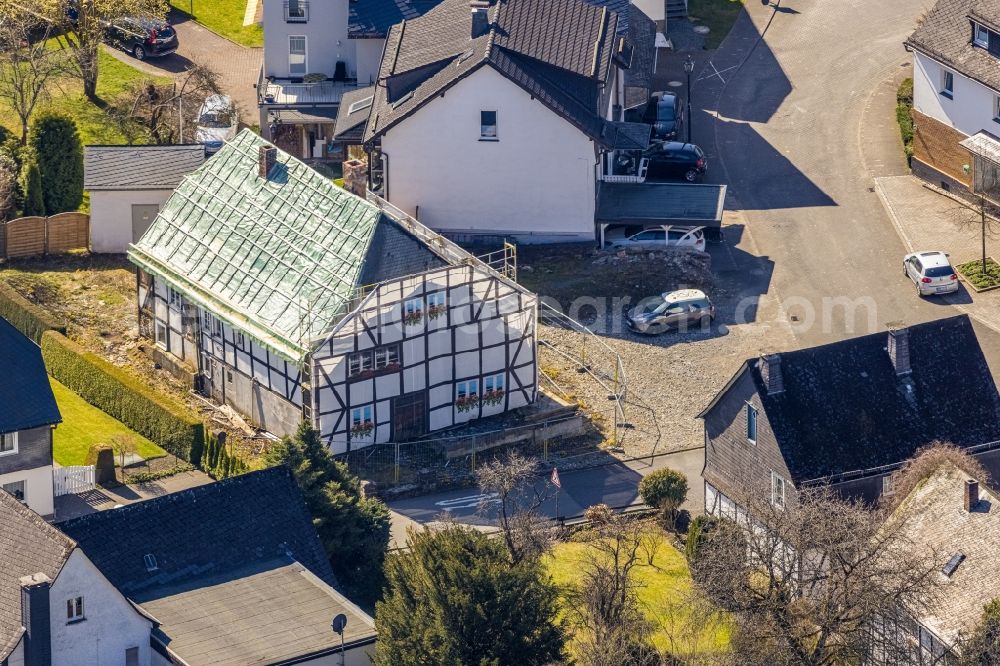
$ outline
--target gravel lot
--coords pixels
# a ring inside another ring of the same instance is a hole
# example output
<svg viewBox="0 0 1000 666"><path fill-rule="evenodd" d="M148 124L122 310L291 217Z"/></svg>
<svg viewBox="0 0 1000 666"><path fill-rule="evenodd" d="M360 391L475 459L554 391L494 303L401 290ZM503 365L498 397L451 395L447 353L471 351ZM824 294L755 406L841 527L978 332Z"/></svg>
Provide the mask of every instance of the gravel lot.
<svg viewBox="0 0 1000 666"><path fill-rule="evenodd" d="M542 368L565 392L575 396L605 433L605 444L620 443L624 457L703 446L703 430L697 415L736 372L742 362L763 352L794 348L793 333L773 293L766 293L770 278L769 262L742 251L730 240L728 245L710 247L714 269L709 275L671 273L657 264L634 264L622 259L606 263L590 253L578 251L574 259L562 262L562 270L545 271L545 276L536 277L536 267L520 278L544 296L560 290L567 265L573 274L588 273L595 288L593 299L629 298L633 304L644 294L681 286L699 286L707 292L716 306L716 321L711 327L653 336L636 335L621 325L620 307L609 307L603 317L594 317L594 308L571 308L562 297L558 301L598 334L585 343L583 334L553 325L540 326ZM626 421L634 427L624 430L620 442L614 442L614 401L609 399L607 390L588 373L578 371L580 355L609 388L614 385L615 354L620 356L627 380ZM626 284L637 268L644 275L643 284ZM530 257L538 265L560 265L540 257ZM552 388L551 383L543 380L543 387ZM739 240L741 228L732 237Z"/></svg>

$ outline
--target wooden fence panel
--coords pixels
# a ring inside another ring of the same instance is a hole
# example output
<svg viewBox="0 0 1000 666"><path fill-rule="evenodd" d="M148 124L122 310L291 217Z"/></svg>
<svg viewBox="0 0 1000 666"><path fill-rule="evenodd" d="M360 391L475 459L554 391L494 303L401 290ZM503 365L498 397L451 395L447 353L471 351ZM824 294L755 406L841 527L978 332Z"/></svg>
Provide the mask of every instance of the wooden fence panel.
<svg viewBox="0 0 1000 666"><path fill-rule="evenodd" d="M63 253L79 249L84 249L88 248L89 230L89 215L75 212L68 212L59 214L49 217L47 222L48 226L47 253Z"/></svg>
<svg viewBox="0 0 1000 666"><path fill-rule="evenodd" d="M5 254L7 258L37 256L45 253L46 228L46 219L42 217L25 217L6 222L6 243Z"/></svg>
<svg viewBox="0 0 1000 666"><path fill-rule="evenodd" d="M89 248L89 234L90 218L86 213L69 212L47 217L24 217L0 224L0 258L34 257L52 253L65 253L73 250Z"/></svg>

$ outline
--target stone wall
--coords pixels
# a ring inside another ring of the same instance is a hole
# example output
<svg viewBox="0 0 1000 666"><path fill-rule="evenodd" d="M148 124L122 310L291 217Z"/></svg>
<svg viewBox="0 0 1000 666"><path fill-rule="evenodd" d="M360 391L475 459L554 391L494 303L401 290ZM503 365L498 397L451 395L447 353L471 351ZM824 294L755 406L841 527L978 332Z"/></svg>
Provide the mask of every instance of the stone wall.
<svg viewBox="0 0 1000 666"><path fill-rule="evenodd" d="M971 182L971 173L966 173L962 166L969 165L971 170L971 157L967 150L960 146L959 142L967 138L965 134L929 116L913 110L912 114L915 126L913 144L913 169L915 174L940 186L939 180L951 184L952 180L967 189ZM935 171L940 172L941 176L936 176Z"/></svg>

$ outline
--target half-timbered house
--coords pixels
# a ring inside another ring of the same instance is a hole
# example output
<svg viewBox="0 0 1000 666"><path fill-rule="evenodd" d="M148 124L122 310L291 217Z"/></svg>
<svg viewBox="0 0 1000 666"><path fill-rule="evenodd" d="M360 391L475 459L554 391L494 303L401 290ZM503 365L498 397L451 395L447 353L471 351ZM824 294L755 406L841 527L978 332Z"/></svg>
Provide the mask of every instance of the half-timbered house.
<svg viewBox="0 0 1000 666"><path fill-rule="evenodd" d="M140 331L154 340L159 358L197 373L200 391L244 414L253 424L279 435L290 434L303 418L311 421L336 453L376 443L411 440L426 433L531 404L537 395L536 330L537 297L513 281L505 268L494 269L379 199L366 200L353 195L249 131L244 131L180 184L143 237L129 250L130 259L139 266Z"/></svg>

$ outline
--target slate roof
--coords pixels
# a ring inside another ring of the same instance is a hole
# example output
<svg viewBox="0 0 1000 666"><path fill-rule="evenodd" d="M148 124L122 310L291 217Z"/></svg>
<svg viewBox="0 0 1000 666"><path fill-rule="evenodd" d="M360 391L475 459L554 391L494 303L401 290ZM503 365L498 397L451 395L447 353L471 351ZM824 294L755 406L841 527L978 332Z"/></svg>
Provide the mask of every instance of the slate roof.
<svg viewBox="0 0 1000 666"><path fill-rule="evenodd" d="M205 160L204 145L190 145L158 146L104 146L90 145L84 147L84 188L89 191L112 190L171 190L178 186L184 177L198 168Z"/></svg>
<svg viewBox="0 0 1000 666"><path fill-rule="evenodd" d="M182 585L200 584L203 579L219 576L229 576L245 567L282 558L291 558L300 563L326 583L334 584L335 580L298 488L289 470L284 467L274 467L63 522L58 526L80 546L95 565L126 596L139 603L158 598ZM147 571L144 558L148 553L155 557L157 570Z"/></svg>
<svg viewBox="0 0 1000 666"><path fill-rule="evenodd" d="M353 0L349 3L349 15L348 34L350 38L358 39L369 38L384 38L392 26L404 20L409 20L419 17L437 5L442 0Z"/></svg>
<svg viewBox="0 0 1000 666"><path fill-rule="evenodd" d="M977 17L980 21L993 26L995 31L1000 32L1000 3L995 0L938 0L937 4L929 11L915 31L906 42L908 46L995 90L1000 91L1000 59L990 54L987 49L973 45L970 17Z"/></svg>
<svg viewBox="0 0 1000 666"><path fill-rule="evenodd" d="M370 98L374 99L375 89L374 85L354 90L344 94L341 100L336 119L336 126L334 139L339 141L350 140L361 142L364 134L364 127L367 121L371 107L371 102L364 104ZM352 113L352 106L355 110Z"/></svg>
<svg viewBox="0 0 1000 666"><path fill-rule="evenodd" d="M36 513L4 492L0 490L0 662L7 658L19 643L22 635L20 578L42 572L54 582L76 545L71 539L49 524Z"/></svg>
<svg viewBox="0 0 1000 666"><path fill-rule="evenodd" d="M972 478L951 463L944 463L910 493L894 513L891 520L902 521L901 535L919 548L932 550L940 559L942 566L953 556L960 553L966 556L951 576L938 575L939 591L930 608L916 613L916 620L950 645L957 644L961 633L966 632L980 619L984 606L998 596L1000 575L1000 495L980 483L980 501L973 512L965 512L963 503L965 481Z"/></svg>
<svg viewBox="0 0 1000 666"><path fill-rule="evenodd" d="M4 377L0 384L0 433L12 432L61 422L61 416L51 388L39 347L5 319L0 316L0 376Z"/></svg>
<svg viewBox="0 0 1000 666"><path fill-rule="evenodd" d="M967 314L907 327L912 374L897 377L887 351L888 333L876 333L821 346L780 353L784 392L767 396L756 359L747 361L769 423L795 483L838 474L897 464L913 456L920 447L938 440L964 447L1000 440L1000 396Z"/></svg>
<svg viewBox="0 0 1000 666"><path fill-rule="evenodd" d="M272 350L294 361L307 352L312 340L325 334L348 312L357 288L365 284L360 278L378 226L397 224L375 205L344 190L303 163L280 150L267 180L258 177L258 149L268 143L249 130L244 130L196 171L187 177L169 198L146 233L129 251L130 259L148 272L164 277L187 298L247 333ZM429 262L433 250L422 244L413 249Z"/></svg>
<svg viewBox="0 0 1000 666"><path fill-rule="evenodd" d="M624 72L625 94L625 108L633 108L646 102L651 91L656 57L656 23L634 4L628 6L628 32L629 40L634 47L630 67Z"/></svg>
<svg viewBox="0 0 1000 666"><path fill-rule="evenodd" d="M143 608L161 623L155 637L190 666L243 666L253 664L273 664L340 647L340 639L331 629L331 619L342 612L348 619L344 637L347 650L353 644L373 643L376 633L373 620L360 609L297 562L280 559L252 565L225 575L202 579L195 585L181 585L143 603Z"/></svg>
<svg viewBox="0 0 1000 666"><path fill-rule="evenodd" d="M489 9L490 29L482 36L470 39L471 21L468 0L445 0L422 17L394 26L388 36L379 73L376 95L365 132L367 143L482 66L490 66L600 143L609 143L601 112L607 91L601 89L612 68L621 16L597 3L592 4L583 0L497 0Z"/></svg>

